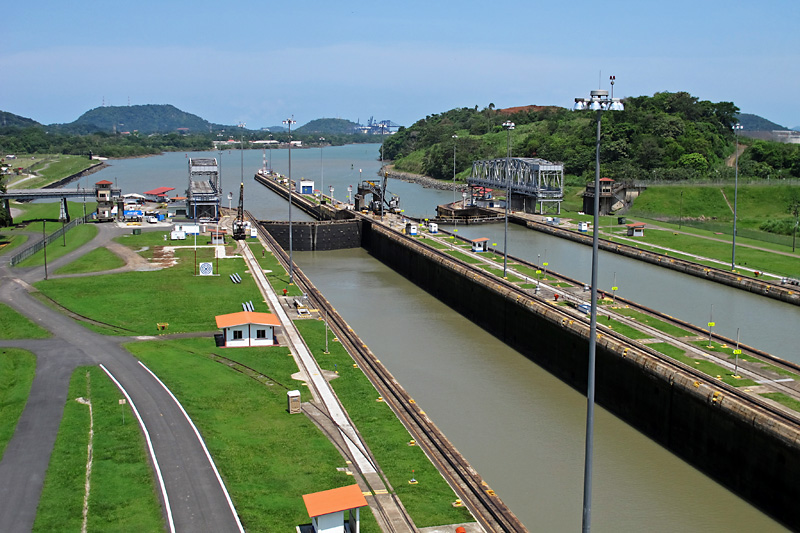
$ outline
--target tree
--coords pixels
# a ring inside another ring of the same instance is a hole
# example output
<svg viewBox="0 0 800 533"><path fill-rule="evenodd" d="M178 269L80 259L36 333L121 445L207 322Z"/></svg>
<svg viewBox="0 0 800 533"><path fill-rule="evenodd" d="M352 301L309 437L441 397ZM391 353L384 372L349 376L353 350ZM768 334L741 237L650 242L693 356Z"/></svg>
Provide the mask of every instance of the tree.
<svg viewBox="0 0 800 533"><path fill-rule="evenodd" d="M795 222L793 228L793 247L792 251L795 252L796 235L798 226L798 216L800 213L800 195L796 190L791 193L789 201L787 206L788 212L795 216Z"/></svg>
<svg viewBox="0 0 800 533"><path fill-rule="evenodd" d="M11 224L12 219L10 214L5 208L5 201L0 204L0 227L5 227ZM4 193L7 191L5 182L4 178L0 177L0 193Z"/></svg>

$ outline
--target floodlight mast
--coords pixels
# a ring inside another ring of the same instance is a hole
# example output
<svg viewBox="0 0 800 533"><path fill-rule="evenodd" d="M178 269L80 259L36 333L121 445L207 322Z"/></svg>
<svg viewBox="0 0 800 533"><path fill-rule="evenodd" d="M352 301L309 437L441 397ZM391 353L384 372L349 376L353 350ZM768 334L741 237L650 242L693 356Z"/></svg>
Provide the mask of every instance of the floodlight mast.
<svg viewBox="0 0 800 533"><path fill-rule="evenodd" d="M510 167L511 147L510 136L511 132L515 127L515 123L506 120L502 125L507 131L507 151L505 175L506 181L506 195L504 221L504 255L503 278L507 280L507 268L508 248L507 241L509 205L511 197L510 188Z"/></svg>
<svg viewBox="0 0 800 533"><path fill-rule="evenodd" d="M291 131L291 126L296 123L292 116L282 122L288 126L289 139L288 156L289 206L288 210L289 226L289 252L290 256L289 265L289 284L293 286L293 270L292 221L291 215L292 211L292 189L293 185L292 180L291 151L292 144Z"/></svg>
<svg viewBox="0 0 800 533"><path fill-rule="evenodd" d="M607 90L591 90L589 99L575 98L574 111L592 110L596 112L596 163L594 184L593 213L592 265L591 270L591 300L590 323L589 356L587 387L587 409L583 507L582 531L589 533L591 526L591 506L592 470L595 381L597 327L597 301L599 232L600 188L600 161L601 119L603 111L621 111L625 109L621 99L610 97ZM613 86L615 82L615 76L611 76L610 80L613 96Z"/></svg>

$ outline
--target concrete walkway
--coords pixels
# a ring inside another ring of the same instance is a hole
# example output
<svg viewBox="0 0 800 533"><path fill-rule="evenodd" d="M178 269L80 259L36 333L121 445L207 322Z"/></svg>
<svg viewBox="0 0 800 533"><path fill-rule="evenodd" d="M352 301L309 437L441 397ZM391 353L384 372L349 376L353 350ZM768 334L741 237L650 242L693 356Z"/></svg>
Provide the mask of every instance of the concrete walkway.
<svg viewBox="0 0 800 533"><path fill-rule="evenodd" d="M411 519L389 490L367 450L366 444L352 425L345 411L299 333L283 307L278 296L270 284L248 245L240 241L240 249L259 288L273 313L278 316L291 351L301 371L309 383L317 405L325 412L335 428L353 465L361 475L367 486L361 486L369 502L371 498L378 503L384 514L373 512L380 523L387 519L391 523L389 530L394 532L413 531Z"/></svg>

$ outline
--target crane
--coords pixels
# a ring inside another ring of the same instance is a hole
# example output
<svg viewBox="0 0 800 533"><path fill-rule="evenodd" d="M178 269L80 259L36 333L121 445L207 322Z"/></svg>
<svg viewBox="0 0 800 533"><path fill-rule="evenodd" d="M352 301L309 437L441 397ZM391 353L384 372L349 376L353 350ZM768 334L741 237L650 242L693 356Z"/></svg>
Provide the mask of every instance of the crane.
<svg viewBox="0 0 800 533"><path fill-rule="evenodd" d="M242 181L240 187L240 193L236 219L233 224L233 239L238 240L242 240L246 238L246 228L244 220L244 210L243 206L244 186Z"/></svg>

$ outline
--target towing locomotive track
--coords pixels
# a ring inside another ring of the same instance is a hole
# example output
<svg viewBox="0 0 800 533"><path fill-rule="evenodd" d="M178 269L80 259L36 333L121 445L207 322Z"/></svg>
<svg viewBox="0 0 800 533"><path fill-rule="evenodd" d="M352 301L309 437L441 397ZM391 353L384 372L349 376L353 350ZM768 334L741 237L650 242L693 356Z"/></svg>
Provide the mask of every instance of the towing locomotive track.
<svg viewBox="0 0 800 533"><path fill-rule="evenodd" d="M381 363L303 272L294 267L295 281L304 291L318 309L327 311L329 325L347 351L406 428L479 523L488 531L526 532L526 528L481 477ZM262 228L250 214L246 213L247 218L258 228L259 235L270 245L281 264L288 269L288 256L267 231Z"/></svg>

